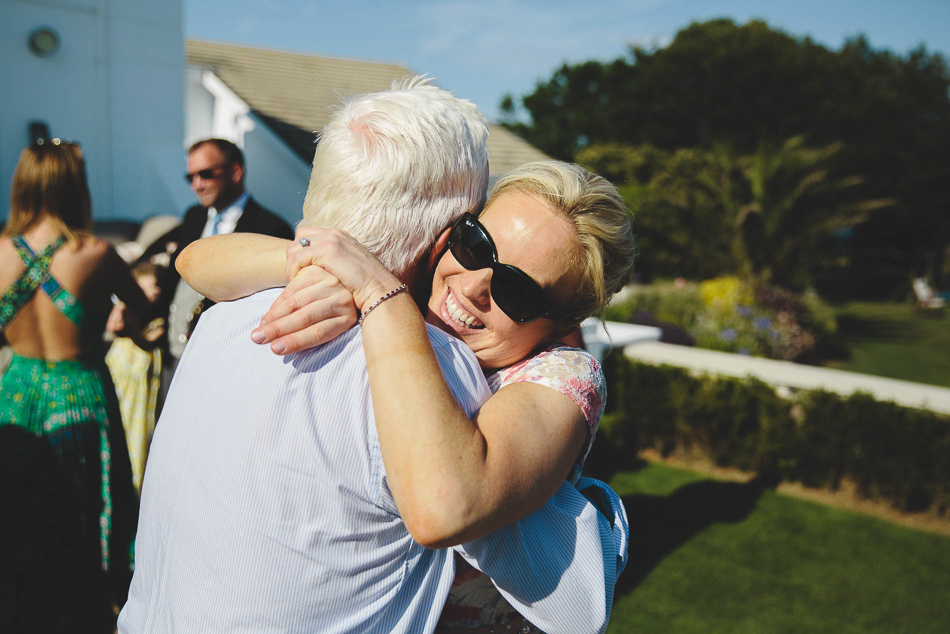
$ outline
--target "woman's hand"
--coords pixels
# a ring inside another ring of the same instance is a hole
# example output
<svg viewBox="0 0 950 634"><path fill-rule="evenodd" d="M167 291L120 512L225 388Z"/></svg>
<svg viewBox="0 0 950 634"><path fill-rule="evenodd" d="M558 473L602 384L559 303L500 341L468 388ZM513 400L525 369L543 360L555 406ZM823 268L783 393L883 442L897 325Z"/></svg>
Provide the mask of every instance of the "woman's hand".
<svg viewBox="0 0 950 634"><path fill-rule="evenodd" d="M402 283L361 244L344 231L314 227L300 227L297 232L297 239L286 248L286 264L288 280L293 280L301 269L310 265L317 265L336 277L343 286L350 291L356 310L360 311L386 293ZM300 241L305 238L309 243L307 247L302 246Z"/></svg>
<svg viewBox="0 0 950 634"><path fill-rule="evenodd" d="M318 266L308 265L298 270L261 322L261 326L250 333L252 340L260 344L271 342L271 350L277 354L288 354L308 349L327 342L342 334L357 323L357 314L352 295L334 276Z"/></svg>
<svg viewBox="0 0 950 634"><path fill-rule="evenodd" d="M121 301L114 303L107 320L105 331L116 336L123 336L126 331L125 322L125 303Z"/></svg>
<svg viewBox="0 0 950 634"><path fill-rule="evenodd" d="M286 273L290 281L263 319L260 327L252 331L252 340L258 343L271 343L271 350L278 354L288 354L315 347L335 338L356 324L358 311L399 285L400 281L357 241L343 231L314 227L299 227L295 240L286 247ZM300 244L304 237L309 244L305 247Z"/></svg>
<svg viewBox="0 0 950 634"><path fill-rule="evenodd" d="M113 307L107 320L106 331L118 338L128 338L138 347L148 352L157 347L159 338L164 332L164 327L150 328L151 324L143 329L139 328L140 316L123 302L117 302Z"/></svg>

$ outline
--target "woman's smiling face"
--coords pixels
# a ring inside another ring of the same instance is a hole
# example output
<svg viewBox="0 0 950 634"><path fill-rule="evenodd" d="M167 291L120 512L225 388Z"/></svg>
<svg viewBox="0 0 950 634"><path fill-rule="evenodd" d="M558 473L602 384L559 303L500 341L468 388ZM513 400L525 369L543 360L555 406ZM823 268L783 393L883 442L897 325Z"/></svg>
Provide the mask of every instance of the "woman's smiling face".
<svg viewBox="0 0 950 634"><path fill-rule="evenodd" d="M483 368L501 368L521 360L541 344L550 342L562 333L564 325L545 318L522 324L513 321L496 304L490 293L492 270L488 268L470 271L459 264L448 250L436 267L426 320L464 341L475 353ZM499 262L517 267L526 273L543 288L556 308L564 307L577 280L572 267L578 248L575 232L568 221L550 209L547 204L526 193L511 191L498 196L478 219L491 236L496 248Z"/></svg>

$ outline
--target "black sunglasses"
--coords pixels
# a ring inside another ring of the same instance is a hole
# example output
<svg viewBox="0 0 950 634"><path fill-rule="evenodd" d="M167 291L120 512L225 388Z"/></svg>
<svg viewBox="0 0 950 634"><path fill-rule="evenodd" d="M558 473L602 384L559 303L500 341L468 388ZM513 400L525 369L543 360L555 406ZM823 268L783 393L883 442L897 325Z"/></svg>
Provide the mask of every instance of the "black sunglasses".
<svg viewBox="0 0 950 634"><path fill-rule="evenodd" d="M496 248L490 235L473 214L466 213L453 225L448 242L448 249L463 267L472 271L487 268L492 269L491 294L497 306L512 320L519 323L527 323L543 317L559 321L570 322L577 321L573 316L552 308L550 299L540 285L523 271L513 266L499 262Z"/></svg>
<svg viewBox="0 0 950 634"><path fill-rule="evenodd" d="M223 172L224 168L228 165L222 164L208 168L184 174L185 180L190 184L192 183L195 177L199 177L203 180L208 180L219 177Z"/></svg>

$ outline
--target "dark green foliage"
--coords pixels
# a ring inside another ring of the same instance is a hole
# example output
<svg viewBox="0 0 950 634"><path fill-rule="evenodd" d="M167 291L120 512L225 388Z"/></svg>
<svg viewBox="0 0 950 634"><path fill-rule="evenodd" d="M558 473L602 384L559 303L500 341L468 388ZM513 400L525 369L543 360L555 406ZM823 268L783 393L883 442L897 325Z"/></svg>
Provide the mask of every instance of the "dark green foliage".
<svg viewBox="0 0 950 634"><path fill-rule="evenodd" d="M676 447L676 434L677 403L683 399L683 391L691 386L692 382L686 373L679 369L668 366L653 368L640 364L632 364L619 355L612 355L604 362L608 380L608 407L600 426L599 438L604 438L628 456L642 449L653 448L666 455ZM651 394L651 398L643 399L639 395L645 393Z"/></svg>
<svg viewBox="0 0 950 634"><path fill-rule="evenodd" d="M731 219L734 215L733 198L727 191L737 178L731 166L722 164L713 153L695 148L682 148L674 152L658 149L650 145L628 146L611 144L590 146L578 152L576 160L593 171L621 184L620 190L628 206L633 212L633 223L641 255L637 262L637 274L643 281L656 277L682 277L699 280L739 271L740 264L732 254L732 244L735 233Z"/></svg>
<svg viewBox="0 0 950 634"><path fill-rule="evenodd" d="M564 65L519 101L531 121L508 125L545 152L564 160L579 160L578 151L597 144L658 148L672 153L686 147L708 152L725 146L737 156L749 156L765 148L778 148L788 139L799 137L811 148L840 147L836 160L839 175L863 177L865 185L862 200L894 200L894 206L866 211L834 259L795 246L800 256L836 264L821 273L842 292L880 292L882 272L890 282L885 294L928 254L939 254L950 245L950 189L944 184L950 169L950 71L944 58L921 47L903 55L874 49L864 37L856 37L836 51L754 21L741 25L723 19L691 24L680 31L668 46L651 50L635 48L613 61ZM714 243L721 238L694 225L694 240ZM665 247L652 233L643 243L643 254ZM505 116L511 123L518 120L519 104L509 97ZM684 193L683 199L706 205L704 192ZM794 280L800 271L778 269L774 274ZM666 227L673 227L680 211L670 206L674 213ZM754 223L747 228L751 235L766 227ZM650 192L629 192L633 201ZM720 267L712 275L729 272ZM796 260L787 256L784 266Z"/></svg>
<svg viewBox="0 0 950 634"><path fill-rule="evenodd" d="M946 451L950 438L947 419L927 412L901 407L892 403L875 401L870 395L858 393L846 399L830 393L815 392L801 398L807 412L801 427L798 451L798 465L793 477L810 486L837 487L844 475L853 480L863 496L888 499L900 510L919 511L933 506L941 512L946 512L945 490L949 483L947 466L950 456Z"/></svg>
<svg viewBox="0 0 950 634"><path fill-rule="evenodd" d="M858 421L849 419L844 400L836 394L819 391L802 395L800 400L798 436L792 452L795 457L794 467L787 475L791 479L800 481L807 486L838 489L844 475L851 471L854 448L853 430Z"/></svg>
<svg viewBox="0 0 950 634"><path fill-rule="evenodd" d="M767 474L776 474L782 461L782 445L790 436L791 422L788 407L777 399L769 386L757 380L743 381L723 377L705 381L694 379L698 384L683 408L684 428L693 432L687 442L705 450L716 464Z"/></svg>
<svg viewBox="0 0 950 634"><path fill-rule="evenodd" d="M847 398L823 391L800 392L787 399L777 396L771 387L755 379L697 376L679 368L638 363L618 356L607 364L609 394L618 395L602 425L601 443L610 443L620 455L630 456L638 450L652 448L667 456L675 451L705 456L718 465L756 472L763 476L801 482L807 486L837 489L845 479L854 482L861 496L885 500L903 511L931 510L946 516L950 508L950 417L879 401L859 392Z"/></svg>
<svg viewBox="0 0 950 634"><path fill-rule="evenodd" d="M734 273L755 284L770 282L801 290L813 284L817 274L834 262L834 233L865 219L871 211L894 205L890 199L868 199L860 177L840 174L837 158L842 146L807 147L800 136L776 144L762 142L752 153L738 154L722 143L710 149L681 148L672 153L651 146L591 145L577 152L577 161L624 184L620 189L632 211L642 254L637 271L641 279L653 276L704 279Z"/></svg>
<svg viewBox="0 0 950 634"><path fill-rule="evenodd" d="M690 283L657 283L632 287L633 291L623 300L613 302L606 308L607 318L614 321L627 322L634 314L642 311L648 313L660 321L673 323L686 328L694 324L707 309L705 305L698 285Z"/></svg>

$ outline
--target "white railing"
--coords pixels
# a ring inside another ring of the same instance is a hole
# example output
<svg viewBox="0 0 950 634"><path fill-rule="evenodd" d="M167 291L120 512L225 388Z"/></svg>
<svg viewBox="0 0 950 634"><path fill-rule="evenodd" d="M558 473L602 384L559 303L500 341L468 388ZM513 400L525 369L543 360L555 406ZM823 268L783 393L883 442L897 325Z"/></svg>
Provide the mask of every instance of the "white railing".
<svg viewBox="0 0 950 634"><path fill-rule="evenodd" d="M877 400L891 401L904 406L950 414L950 389L946 388L870 375L734 354L650 341L624 347L624 356L651 364L666 364L686 368L695 372L724 375L742 378L750 376L776 387L777 393L786 395L796 389L819 389L846 395L859 391L869 393Z"/></svg>
<svg viewBox="0 0 950 634"><path fill-rule="evenodd" d="M649 341L658 341L661 335L660 328L615 322L605 322L595 318L589 318L581 323L581 331L587 351L601 361L610 348L625 348L631 345Z"/></svg>

